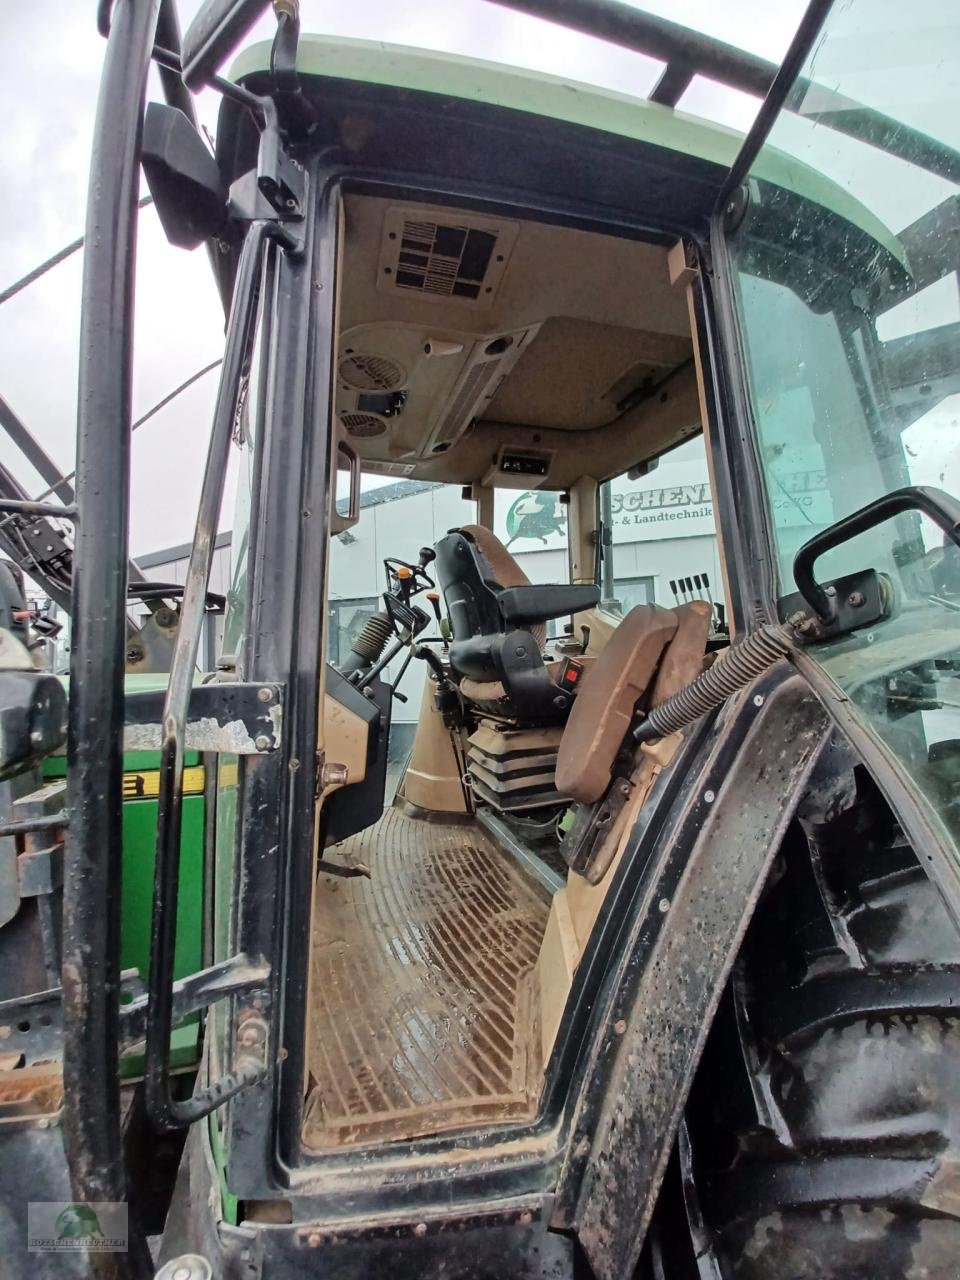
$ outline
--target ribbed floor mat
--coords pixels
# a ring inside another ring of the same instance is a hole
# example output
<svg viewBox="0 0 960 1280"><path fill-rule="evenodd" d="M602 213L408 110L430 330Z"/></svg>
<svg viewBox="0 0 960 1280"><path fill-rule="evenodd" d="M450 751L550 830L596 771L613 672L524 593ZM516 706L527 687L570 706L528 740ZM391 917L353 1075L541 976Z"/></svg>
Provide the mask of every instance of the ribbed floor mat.
<svg viewBox="0 0 960 1280"><path fill-rule="evenodd" d="M540 1089L539 1024L535 966L550 904L477 825L440 825L412 818L393 807L373 827L341 843L331 855L338 863L366 863L374 878L340 879L321 874L315 900L308 1055L310 1079L303 1131L304 1144L314 1149L420 1136L467 1125L533 1116Z"/></svg>

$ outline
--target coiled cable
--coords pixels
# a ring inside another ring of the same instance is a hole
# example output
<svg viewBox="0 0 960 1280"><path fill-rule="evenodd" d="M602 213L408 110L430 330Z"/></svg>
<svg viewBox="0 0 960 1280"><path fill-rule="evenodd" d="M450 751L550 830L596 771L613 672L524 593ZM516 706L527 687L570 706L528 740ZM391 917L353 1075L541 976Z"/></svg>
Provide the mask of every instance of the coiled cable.
<svg viewBox="0 0 960 1280"><path fill-rule="evenodd" d="M653 709L633 734L637 742L647 742L666 737L692 723L708 711L722 703L768 669L789 652L795 639L795 621L792 619L779 625L764 624L742 641L735 645L690 684Z"/></svg>

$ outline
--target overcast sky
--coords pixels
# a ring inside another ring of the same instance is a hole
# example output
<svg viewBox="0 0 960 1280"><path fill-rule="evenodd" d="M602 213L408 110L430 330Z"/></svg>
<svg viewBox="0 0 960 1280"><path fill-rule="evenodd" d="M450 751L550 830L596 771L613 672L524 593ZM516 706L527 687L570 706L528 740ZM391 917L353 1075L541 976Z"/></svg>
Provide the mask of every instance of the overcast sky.
<svg viewBox="0 0 960 1280"><path fill-rule="evenodd" d="M90 138L104 44L95 31L93 0L38 0L33 5L4 5L4 36L0 53L0 101L5 122L0 213L0 288L12 282L83 231ZM415 6L400 6L393 0L303 0L302 29L444 50L540 70L643 97L655 83L658 67L648 59L476 0L422 0ZM73 469L81 265L79 254L0 308L0 391L65 471ZM167 246L152 210L143 212L139 242L134 393L134 417L223 350L222 317L202 251L191 254ZM134 436L131 548L134 555L189 540L192 534L216 380L214 372L172 403ZM644 7L779 62L804 9L803 0L653 0ZM757 104L741 95L696 81L680 103L683 108L746 130ZM206 92L197 104L202 123L215 132L218 98ZM185 27L199 6L199 0L183 0L179 7ZM251 38L270 38L274 21L268 16ZM43 487L20 466L16 473L34 493ZM14 465L5 439L0 442L0 458ZM152 80L150 97L162 98L158 82ZM230 512L226 509L220 525L230 527Z"/></svg>

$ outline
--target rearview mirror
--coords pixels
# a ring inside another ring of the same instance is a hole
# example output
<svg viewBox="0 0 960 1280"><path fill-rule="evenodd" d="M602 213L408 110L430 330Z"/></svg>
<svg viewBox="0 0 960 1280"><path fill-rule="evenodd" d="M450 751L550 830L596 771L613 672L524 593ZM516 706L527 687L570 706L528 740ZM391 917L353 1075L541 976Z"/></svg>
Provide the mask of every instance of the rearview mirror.
<svg viewBox="0 0 960 1280"><path fill-rule="evenodd" d="M148 104L144 119L141 162L156 209L168 241L180 247L192 249L217 233L223 225L226 215L226 195L217 164L195 128L180 109L153 102Z"/></svg>
<svg viewBox="0 0 960 1280"><path fill-rule="evenodd" d="M195 91L209 83L210 79L257 20L270 6L270 0L206 0L184 35L181 54L182 77L188 88Z"/></svg>

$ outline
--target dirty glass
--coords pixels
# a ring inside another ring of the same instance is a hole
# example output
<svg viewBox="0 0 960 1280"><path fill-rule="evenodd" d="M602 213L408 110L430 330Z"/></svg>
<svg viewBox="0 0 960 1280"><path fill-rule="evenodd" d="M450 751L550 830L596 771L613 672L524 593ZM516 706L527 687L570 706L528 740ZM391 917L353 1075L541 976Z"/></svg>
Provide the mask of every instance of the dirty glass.
<svg viewBox="0 0 960 1280"><path fill-rule="evenodd" d="M605 531L605 544L600 566L601 610L622 618L637 604L652 603L671 608L696 599L714 602L714 629L721 632L727 623L722 591L722 575L705 441L701 433L662 454L643 467L626 472L599 488L599 516Z"/></svg>
<svg viewBox="0 0 960 1280"><path fill-rule="evenodd" d="M794 115L781 113L750 174L747 211L728 240L759 451L783 597L795 589L792 566L796 550L815 532L899 486L925 483L960 495L960 196L960 110L960 7L952 0L920 0L908 6L886 0L849 0L835 5L793 92ZM830 552L816 566L819 581L869 567L886 576L891 604L883 621L810 650L845 692L868 730L879 737L956 841L960 835L960 553L927 518L910 513L887 521ZM789 155L792 192L772 182L776 153ZM845 134L823 126L841 119Z"/></svg>

